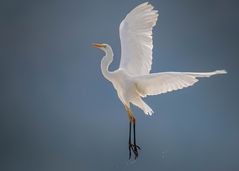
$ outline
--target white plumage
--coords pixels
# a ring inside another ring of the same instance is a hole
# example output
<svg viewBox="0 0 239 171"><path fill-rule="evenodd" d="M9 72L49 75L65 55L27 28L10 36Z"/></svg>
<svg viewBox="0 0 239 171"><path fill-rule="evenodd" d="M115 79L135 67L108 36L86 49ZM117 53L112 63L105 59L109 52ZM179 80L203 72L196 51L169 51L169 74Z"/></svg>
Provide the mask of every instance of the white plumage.
<svg viewBox="0 0 239 171"><path fill-rule="evenodd" d="M158 11L153 10L153 6L147 3L142 3L144 4L139 5L130 12L121 23L119 31L120 32L121 48L121 55L120 68L127 70L128 73L135 76L149 74L150 70L151 70L152 58L153 41L152 40L152 29L155 25L158 17Z"/></svg>
<svg viewBox="0 0 239 171"><path fill-rule="evenodd" d="M99 48L104 51L106 55L103 58L101 62L101 70L104 77L112 83L117 92L119 98L124 105L130 121L129 138L129 158L131 158L131 150L135 155L136 159L138 156L138 150L140 147L136 144L135 127L135 118L130 108L130 104L133 104L143 110L145 114L152 115L153 111L141 98L150 95L156 95L173 91L194 85L200 77L209 77L218 74L225 74L226 70L219 70L211 72L204 72L200 73L190 72L172 72L150 73L152 62L152 51L153 47L152 34L152 30L156 23L158 15L158 11L153 9L153 6L147 3L140 4L130 12L121 23L119 29L121 44L121 59L119 69L110 72L108 69L113 60L113 52L111 46L107 44L94 44L94 47ZM134 144L131 144L131 126L133 123L134 139Z"/></svg>
<svg viewBox="0 0 239 171"><path fill-rule="evenodd" d="M219 70L211 72L204 72L200 73L192 72L172 72L150 73L152 62L152 51L153 47L152 34L152 30L156 23L158 16L158 11L153 9L152 5L147 2L136 6L125 18L121 23L119 29L121 44L121 59L119 69L112 72L107 70L113 59L113 52L109 44L94 44L94 46L101 49L106 53L101 62L101 69L104 76L107 79L112 83L120 99L126 108L130 109L130 102L144 111L145 114L151 115L153 111L142 99L141 97L145 97L149 95L156 95L173 91L188 87L193 85L197 82L199 77L209 77L218 74L225 74L226 70Z"/></svg>

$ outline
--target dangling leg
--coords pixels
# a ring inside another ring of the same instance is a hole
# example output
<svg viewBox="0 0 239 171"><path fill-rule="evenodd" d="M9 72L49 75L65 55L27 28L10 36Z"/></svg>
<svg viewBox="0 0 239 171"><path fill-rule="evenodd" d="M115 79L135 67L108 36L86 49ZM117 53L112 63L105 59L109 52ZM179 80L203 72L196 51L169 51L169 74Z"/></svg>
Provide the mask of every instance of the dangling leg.
<svg viewBox="0 0 239 171"><path fill-rule="evenodd" d="M136 146L136 141L135 126L135 118L132 113L130 109L126 106L125 107L126 111L127 111L130 122L129 129L129 160L131 157L131 150L132 150L135 156L135 160L138 156L138 149L140 149L140 148L137 144ZM134 140L134 144L131 144L131 128L133 122Z"/></svg>
<svg viewBox="0 0 239 171"><path fill-rule="evenodd" d="M135 130L136 124L135 119L133 125L134 139L134 146L133 144L134 148L135 160L138 156L138 148L140 150L141 149L136 143L136 130L135 132L136 128Z"/></svg>
<svg viewBox="0 0 239 171"><path fill-rule="evenodd" d="M128 141L129 145L128 143L129 153L129 160L131 157L131 120L129 123L129 143Z"/></svg>

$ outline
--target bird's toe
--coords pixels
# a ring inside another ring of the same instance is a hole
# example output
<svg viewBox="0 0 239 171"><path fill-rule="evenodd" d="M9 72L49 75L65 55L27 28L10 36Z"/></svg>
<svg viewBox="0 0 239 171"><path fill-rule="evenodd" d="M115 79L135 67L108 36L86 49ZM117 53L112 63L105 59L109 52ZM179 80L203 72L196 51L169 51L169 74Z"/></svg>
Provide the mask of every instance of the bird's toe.
<svg viewBox="0 0 239 171"><path fill-rule="evenodd" d="M131 149L134 154L135 158L136 159L139 155L138 150L142 150L141 149L138 145L134 144L129 144L129 160L131 157Z"/></svg>

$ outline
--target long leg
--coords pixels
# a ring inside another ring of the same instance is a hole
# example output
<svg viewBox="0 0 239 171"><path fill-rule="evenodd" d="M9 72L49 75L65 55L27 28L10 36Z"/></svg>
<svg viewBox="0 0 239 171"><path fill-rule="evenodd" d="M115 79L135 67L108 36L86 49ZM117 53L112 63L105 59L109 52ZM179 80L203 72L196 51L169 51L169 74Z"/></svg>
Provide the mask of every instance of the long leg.
<svg viewBox="0 0 239 171"><path fill-rule="evenodd" d="M132 125L130 120L129 125L129 143L128 141L129 145L128 143L129 153L129 160L131 157L131 125Z"/></svg>
<svg viewBox="0 0 239 171"><path fill-rule="evenodd" d="M136 145L136 137L135 124L137 123L134 122L133 126L134 138L134 145Z"/></svg>
<svg viewBox="0 0 239 171"><path fill-rule="evenodd" d="M140 150L141 149L136 143L136 124L135 119L133 125L134 139L134 146L133 144L134 148L135 160L138 156L138 148Z"/></svg>
<svg viewBox="0 0 239 171"><path fill-rule="evenodd" d="M140 149L140 148L136 143L136 138L135 123L135 116L134 118L133 114L130 109L126 106L125 107L126 111L127 111L130 122L129 135L129 160L131 157L131 150L132 150L135 156L135 160L138 156L138 149ZM133 122L134 141L134 144L131 144L131 128Z"/></svg>

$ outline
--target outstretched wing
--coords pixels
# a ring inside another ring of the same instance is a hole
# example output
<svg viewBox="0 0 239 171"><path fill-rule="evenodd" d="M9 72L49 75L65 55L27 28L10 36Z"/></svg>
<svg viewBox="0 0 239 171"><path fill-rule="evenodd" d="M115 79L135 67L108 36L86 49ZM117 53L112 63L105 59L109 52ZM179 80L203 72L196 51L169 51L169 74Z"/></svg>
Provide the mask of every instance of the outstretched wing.
<svg viewBox="0 0 239 171"><path fill-rule="evenodd" d="M121 23L119 28L121 44L121 55L120 68L124 69L130 74L134 76L145 75L149 73L151 69L152 59L152 51L153 47L152 34L152 29L155 25L158 17L158 11L153 9L154 7L147 2L142 4L141 4L134 8L125 18Z"/></svg>
<svg viewBox="0 0 239 171"><path fill-rule="evenodd" d="M208 77L219 74L224 74L227 72L224 70L216 70L218 71L210 72L197 73L191 72L168 72L156 73L143 76L140 76L135 78L135 82L137 90L142 97L144 97L148 95L156 95L173 91L188 87L193 85L198 81L197 77Z"/></svg>

